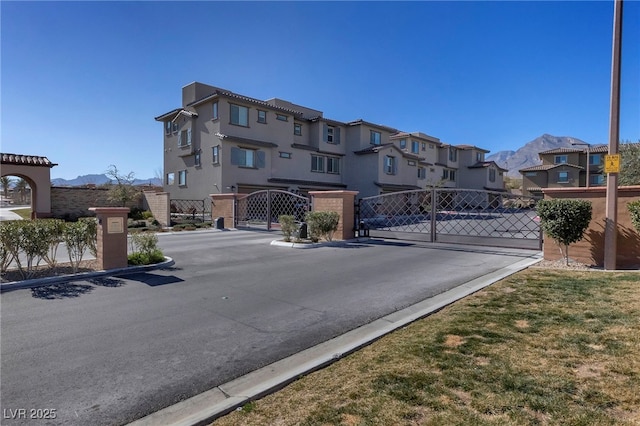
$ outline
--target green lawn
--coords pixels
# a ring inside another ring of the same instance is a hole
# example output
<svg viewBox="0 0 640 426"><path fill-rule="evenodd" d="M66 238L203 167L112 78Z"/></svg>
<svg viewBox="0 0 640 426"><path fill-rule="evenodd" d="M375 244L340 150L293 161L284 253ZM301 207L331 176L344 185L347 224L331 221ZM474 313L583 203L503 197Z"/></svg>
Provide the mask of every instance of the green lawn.
<svg viewBox="0 0 640 426"><path fill-rule="evenodd" d="M216 421L214 425L542 425L639 425L640 419L640 272L623 273L560 271L531 268L501 281L422 320L418 321L323 369L302 378L276 393L254 402Z"/></svg>
<svg viewBox="0 0 640 426"><path fill-rule="evenodd" d="M21 208L23 209L18 209L12 210L12 211L20 216L21 216L22 219L30 219L31 217L31 208Z"/></svg>

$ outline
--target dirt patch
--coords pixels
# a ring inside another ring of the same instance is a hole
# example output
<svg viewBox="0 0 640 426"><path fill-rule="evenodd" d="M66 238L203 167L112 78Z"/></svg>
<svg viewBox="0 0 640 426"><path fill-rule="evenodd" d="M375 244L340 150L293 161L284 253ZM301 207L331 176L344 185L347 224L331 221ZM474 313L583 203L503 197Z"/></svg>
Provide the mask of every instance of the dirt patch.
<svg viewBox="0 0 640 426"><path fill-rule="evenodd" d="M520 329L525 329L529 327L529 322L526 320L516 320L515 323L516 327Z"/></svg>
<svg viewBox="0 0 640 426"><path fill-rule="evenodd" d="M17 269L12 269L5 272L2 276L0 282L5 283L17 281L21 281L27 279L35 279L75 274L70 262L65 263L59 263L53 268L43 265L38 266L30 275L25 278ZM98 263L96 259L82 260L78 267L77 273L98 271Z"/></svg>
<svg viewBox="0 0 640 426"><path fill-rule="evenodd" d="M600 377L605 370L601 365L585 364L578 367L574 370L577 377L582 378L595 378Z"/></svg>
<svg viewBox="0 0 640 426"><path fill-rule="evenodd" d="M460 336L456 335L447 335L444 344L444 346L451 348L455 348L458 347L464 343L464 339Z"/></svg>

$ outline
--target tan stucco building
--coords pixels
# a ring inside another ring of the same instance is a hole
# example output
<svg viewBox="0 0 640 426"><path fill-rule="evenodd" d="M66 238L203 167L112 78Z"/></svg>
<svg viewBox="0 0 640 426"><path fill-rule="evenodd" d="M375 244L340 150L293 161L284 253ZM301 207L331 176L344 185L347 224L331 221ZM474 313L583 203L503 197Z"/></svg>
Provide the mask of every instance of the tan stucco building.
<svg viewBox="0 0 640 426"><path fill-rule="evenodd" d="M182 88L182 106L154 118L164 127L164 189L175 199L205 199L210 194L233 192L246 193L262 189L283 189L305 194L310 191L346 189L358 191L360 197L401 190L426 188L435 185L450 187L503 190L503 170L494 163L483 161L486 150L470 145L452 146L421 132L408 132L358 119L347 123L326 118L322 111L275 98L264 101L205 84L194 82Z"/></svg>

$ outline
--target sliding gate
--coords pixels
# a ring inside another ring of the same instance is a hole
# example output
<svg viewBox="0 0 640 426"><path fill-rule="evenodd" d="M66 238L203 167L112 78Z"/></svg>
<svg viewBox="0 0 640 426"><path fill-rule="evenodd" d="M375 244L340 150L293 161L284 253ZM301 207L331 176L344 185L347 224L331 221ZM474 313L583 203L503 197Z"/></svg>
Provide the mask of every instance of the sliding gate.
<svg viewBox="0 0 640 426"><path fill-rule="evenodd" d="M538 198L529 197L494 191L436 188L435 189L404 191L359 199L356 209L356 226L360 231L360 235L367 234L374 237L393 238L434 242L458 243L541 250L542 239L539 221L535 208Z"/></svg>
<svg viewBox="0 0 640 426"><path fill-rule="evenodd" d="M301 222L305 220L306 213L310 210L310 200L306 197L293 193L281 190L262 190L244 195L238 195L235 204L235 227L255 228L262 229L271 230L274 226L279 227L279 223L278 219L280 215L290 215L294 217L296 221Z"/></svg>

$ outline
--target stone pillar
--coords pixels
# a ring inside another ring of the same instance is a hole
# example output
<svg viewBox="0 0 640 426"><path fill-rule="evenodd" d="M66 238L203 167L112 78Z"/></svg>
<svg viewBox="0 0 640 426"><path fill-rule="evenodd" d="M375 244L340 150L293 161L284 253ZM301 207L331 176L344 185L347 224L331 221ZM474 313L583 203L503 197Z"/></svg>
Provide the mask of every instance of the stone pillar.
<svg viewBox="0 0 640 426"><path fill-rule="evenodd" d="M128 263L127 250L127 216L130 208L122 207L92 207L88 209L95 213L98 221L97 232L97 254L98 268L104 270L122 268L127 267Z"/></svg>
<svg viewBox="0 0 640 426"><path fill-rule="evenodd" d="M354 228L354 223L355 207L354 209L355 198L358 193L357 191L351 191L339 190L337 191L310 191L309 193L312 197L312 207L313 211L333 211L338 213L340 217L338 228L335 234L335 238L345 240L351 239L355 237Z"/></svg>
<svg viewBox="0 0 640 426"><path fill-rule="evenodd" d="M223 194L210 194L212 201L212 222L218 217L223 217L225 228L235 228L235 203L237 194L233 193L227 193Z"/></svg>
<svg viewBox="0 0 640 426"><path fill-rule="evenodd" d="M171 225L170 212L170 193L166 192L144 191L143 194L148 208L152 213L154 217L163 227L167 227Z"/></svg>

